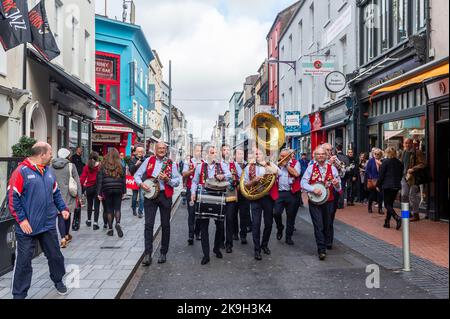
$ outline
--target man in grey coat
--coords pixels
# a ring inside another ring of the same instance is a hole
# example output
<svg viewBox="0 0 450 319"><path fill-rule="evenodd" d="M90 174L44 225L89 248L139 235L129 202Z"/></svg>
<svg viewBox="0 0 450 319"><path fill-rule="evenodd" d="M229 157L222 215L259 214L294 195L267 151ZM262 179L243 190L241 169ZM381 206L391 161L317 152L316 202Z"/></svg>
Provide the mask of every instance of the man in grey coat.
<svg viewBox="0 0 450 319"><path fill-rule="evenodd" d="M78 173L76 166L69 161L70 151L67 149L63 148L58 151L58 158L53 161L51 167L53 173L56 179L61 192L61 194L70 212L74 212L77 206L77 202L81 196L82 190ZM61 237L61 248L66 248L72 237L69 233L70 229L70 217L67 221L58 216L58 226ZM72 177L75 181L77 186L77 196L73 197L69 192L70 168L71 168Z"/></svg>

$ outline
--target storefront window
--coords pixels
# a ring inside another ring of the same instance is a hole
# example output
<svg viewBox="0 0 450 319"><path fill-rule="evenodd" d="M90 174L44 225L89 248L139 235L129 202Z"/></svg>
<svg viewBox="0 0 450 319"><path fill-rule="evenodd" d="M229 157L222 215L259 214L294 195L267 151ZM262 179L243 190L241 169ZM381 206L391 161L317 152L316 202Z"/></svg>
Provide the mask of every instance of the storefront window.
<svg viewBox="0 0 450 319"><path fill-rule="evenodd" d="M66 134L65 117L64 115L58 114L57 119L57 145L58 149L59 149L66 146Z"/></svg>
<svg viewBox="0 0 450 319"><path fill-rule="evenodd" d="M72 119L72 117L69 121L69 148L74 149L77 147L78 147L78 120Z"/></svg>
<svg viewBox="0 0 450 319"><path fill-rule="evenodd" d="M383 126L383 147L384 149L391 146L400 151L403 147L403 143L406 138L410 138L414 140L418 148L424 152L426 151L426 140L425 135L426 123L425 116L386 123Z"/></svg>
<svg viewBox="0 0 450 319"><path fill-rule="evenodd" d="M83 161L86 163L89 157L90 150L89 145L89 135L90 125L87 123L82 122L81 125L81 146L83 149Z"/></svg>

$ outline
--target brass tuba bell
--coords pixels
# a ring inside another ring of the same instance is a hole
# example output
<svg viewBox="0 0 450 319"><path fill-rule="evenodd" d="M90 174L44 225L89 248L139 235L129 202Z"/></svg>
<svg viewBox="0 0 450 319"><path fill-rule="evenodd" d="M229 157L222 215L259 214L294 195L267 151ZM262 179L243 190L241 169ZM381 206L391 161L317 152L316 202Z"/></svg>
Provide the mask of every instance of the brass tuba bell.
<svg viewBox="0 0 450 319"><path fill-rule="evenodd" d="M266 153L277 152L281 149L285 142L285 132L282 124L273 115L266 113L259 113L253 118L251 127L253 135L257 145L259 145ZM276 180L276 175L271 173L266 174L257 185L250 188L245 187L245 174L243 173L240 180L240 190L242 195L249 200L258 200L268 195Z"/></svg>

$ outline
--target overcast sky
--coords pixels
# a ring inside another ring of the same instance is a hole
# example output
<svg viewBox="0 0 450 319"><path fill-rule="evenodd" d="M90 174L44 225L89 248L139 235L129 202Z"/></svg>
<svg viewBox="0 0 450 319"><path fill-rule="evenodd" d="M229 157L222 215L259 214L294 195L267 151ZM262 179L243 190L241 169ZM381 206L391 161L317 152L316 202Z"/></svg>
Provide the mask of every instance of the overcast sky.
<svg viewBox="0 0 450 319"><path fill-rule="evenodd" d="M292 4L296 0L135 0L136 10L136 24L141 25L152 49L156 49L163 63L165 81L168 82L168 63L172 60L173 103L183 111L196 138L210 140L212 127L217 120L219 114L223 114L228 108L228 102L233 92L242 90L245 77L256 73L267 54L266 36L278 12ZM122 0L107 0L108 6L107 13L109 18L122 19ZM105 0L96 0L96 12L105 15ZM203 101L192 102L179 101L183 99L225 99L226 101L207 102Z"/></svg>

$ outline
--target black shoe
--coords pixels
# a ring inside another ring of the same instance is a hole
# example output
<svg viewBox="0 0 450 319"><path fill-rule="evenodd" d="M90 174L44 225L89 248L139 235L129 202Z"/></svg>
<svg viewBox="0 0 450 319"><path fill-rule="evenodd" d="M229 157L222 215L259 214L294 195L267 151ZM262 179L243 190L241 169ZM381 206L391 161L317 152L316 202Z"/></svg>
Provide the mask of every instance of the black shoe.
<svg viewBox="0 0 450 319"><path fill-rule="evenodd" d="M56 288L58 294L62 296L65 296L67 294L68 290L67 288L62 281L60 282L55 284L55 288Z"/></svg>
<svg viewBox="0 0 450 319"><path fill-rule="evenodd" d="M232 253L232 248L231 247L227 247L226 249L226 253Z"/></svg>
<svg viewBox="0 0 450 319"><path fill-rule="evenodd" d="M234 235L233 236L233 240L238 241L239 240L239 236L240 235L236 234Z"/></svg>
<svg viewBox="0 0 450 319"><path fill-rule="evenodd" d="M205 265L209 263L210 261L210 257L203 257L201 263L201 265Z"/></svg>
<svg viewBox="0 0 450 319"><path fill-rule="evenodd" d="M137 216L136 209L133 209L133 216Z"/></svg>
<svg viewBox="0 0 450 319"><path fill-rule="evenodd" d="M270 249L267 247L263 247L261 248L262 250L266 255L270 255L271 253Z"/></svg>
<svg viewBox="0 0 450 319"><path fill-rule="evenodd" d="M385 221L384 225L382 226L385 228L389 229L390 227L390 222L389 221Z"/></svg>
<svg viewBox="0 0 450 319"><path fill-rule="evenodd" d="M91 227L91 221L87 220L86 223L87 227Z"/></svg>
<svg viewBox="0 0 450 319"><path fill-rule="evenodd" d="M143 265L143 266L147 267L151 265L152 261L151 254L146 254L144 258L142 263Z"/></svg>
<svg viewBox="0 0 450 319"><path fill-rule="evenodd" d="M332 245L328 245L326 246L327 250L332 250L333 248L333 246Z"/></svg>
<svg viewBox="0 0 450 319"><path fill-rule="evenodd" d="M255 252L255 257L254 258L259 261L262 260L262 257L260 252Z"/></svg>
<svg viewBox="0 0 450 319"><path fill-rule="evenodd" d="M158 264L161 264L166 263L166 254L161 254L158 260Z"/></svg>
<svg viewBox="0 0 450 319"><path fill-rule="evenodd" d="M245 245L249 242L246 241L248 240L244 238L242 239L241 240L241 244Z"/></svg>
<svg viewBox="0 0 450 319"><path fill-rule="evenodd" d="M192 239L188 239L188 245L190 246L194 245L194 240Z"/></svg>
<svg viewBox="0 0 450 319"><path fill-rule="evenodd" d="M120 238L124 237L122 236L124 235L122 230L120 224L116 224L115 227L117 231L119 239Z"/></svg>
<svg viewBox="0 0 450 319"><path fill-rule="evenodd" d="M109 236L113 236L114 234L113 230L111 229L109 229L106 234Z"/></svg>
<svg viewBox="0 0 450 319"><path fill-rule="evenodd" d="M400 230L400 229L402 225L402 219L398 217L396 220L396 230Z"/></svg>
<svg viewBox="0 0 450 319"><path fill-rule="evenodd" d="M277 240L281 240L283 236L283 231L284 227L280 229L278 229L277 234L276 236Z"/></svg>
<svg viewBox="0 0 450 319"><path fill-rule="evenodd" d="M325 253L321 253L319 254L319 258L321 261L325 260L326 256L326 254Z"/></svg>
<svg viewBox="0 0 450 319"><path fill-rule="evenodd" d="M291 238L287 239L286 240L286 244L289 245L294 245L294 243Z"/></svg>
<svg viewBox="0 0 450 319"><path fill-rule="evenodd" d="M105 230L107 229L107 225L105 223L103 226L104 231Z"/></svg>
<svg viewBox="0 0 450 319"><path fill-rule="evenodd" d="M213 251L218 259L222 259L223 257L222 252L221 254L220 250L215 250Z"/></svg>
<svg viewBox="0 0 450 319"><path fill-rule="evenodd" d="M93 228L94 231L99 229L99 228L98 224L94 223Z"/></svg>

